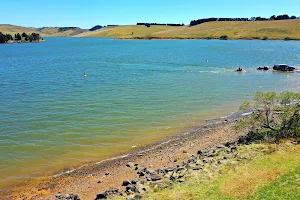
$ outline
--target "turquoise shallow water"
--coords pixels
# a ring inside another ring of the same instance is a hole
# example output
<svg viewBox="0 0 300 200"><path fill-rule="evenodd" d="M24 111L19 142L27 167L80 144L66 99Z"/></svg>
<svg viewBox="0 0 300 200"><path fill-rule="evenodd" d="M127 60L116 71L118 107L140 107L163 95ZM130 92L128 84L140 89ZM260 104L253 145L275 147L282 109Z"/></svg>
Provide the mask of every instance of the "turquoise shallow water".
<svg viewBox="0 0 300 200"><path fill-rule="evenodd" d="M246 99L250 99L255 91L269 91L298 90L300 86L300 73L257 72L256 67L263 65L272 65L282 63L300 66L300 42L292 41L227 41L205 40L143 41L121 41L110 39L46 38L46 42L37 44L18 44L0 45L0 157L0 188L29 179L56 172L66 167L73 167L87 162L99 160L124 152L134 145L141 145L181 131L206 118L217 116L235 111L238 104ZM241 65L248 72L240 74L233 71ZM83 72L87 72L87 78L83 77Z"/></svg>

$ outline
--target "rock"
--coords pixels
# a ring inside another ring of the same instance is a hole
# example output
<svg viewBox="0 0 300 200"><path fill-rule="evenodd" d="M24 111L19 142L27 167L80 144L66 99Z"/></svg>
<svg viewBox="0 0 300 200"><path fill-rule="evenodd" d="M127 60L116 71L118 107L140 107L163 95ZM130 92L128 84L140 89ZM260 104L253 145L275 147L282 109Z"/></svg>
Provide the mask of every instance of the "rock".
<svg viewBox="0 0 300 200"><path fill-rule="evenodd" d="M63 196L63 195L59 193L60 194L55 195L56 198L60 200L80 200L80 197L76 194L67 194Z"/></svg>
<svg viewBox="0 0 300 200"><path fill-rule="evenodd" d="M94 200L98 200L107 199L107 194L108 193L105 192L97 194L96 199Z"/></svg>
<svg viewBox="0 0 300 200"><path fill-rule="evenodd" d="M138 179L133 179L131 182L131 184L135 185L136 184L140 183Z"/></svg>
<svg viewBox="0 0 300 200"><path fill-rule="evenodd" d="M135 166L134 163L130 162L128 162L126 166L130 168L133 168Z"/></svg>
<svg viewBox="0 0 300 200"><path fill-rule="evenodd" d="M152 174L152 175L156 174L156 171L154 170L150 170L149 169L148 174Z"/></svg>
<svg viewBox="0 0 300 200"><path fill-rule="evenodd" d="M179 167L175 170L178 171L182 171L186 168L184 167Z"/></svg>
<svg viewBox="0 0 300 200"><path fill-rule="evenodd" d="M124 195L120 192L119 191L119 190L115 188L110 188L112 189L109 189L104 192L97 194L97 195L95 200L99 200L103 199L112 198L117 195L120 196Z"/></svg>
<svg viewBox="0 0 300 200"><path fill-rule="evenodd" d="M143 156L143 154L139 153L138 155L139 157Z"/></svg>
<svg viewBox="0 0 300 200"><path fill-rule="evenodd" d="M174 168L170 167L164 169L166 173L173 171L174 171Z"/></svg>
<svg viewBox="0 0 300 200"><path fill-rule="evenodd" d="M196 159L192 158L188 160L188 163L196 163Z"/></svg>
<svg viewBox="0 0 300 200"><path fill-rule="evenodd" d="M137 196L136 194L133 198L133 200L138 200L142 199L142 196L137 194Z"/></svg>
<svg viewBox="0 0 300 200"><path fill-rule="evenodd" d="M80 200L80 197L76 194L70 194L70 200Z"/></svg>
<svg viewBox="0 0 300 200"><path fill-rule="evenodd" d="M131 184L131 182L127 180L123 181L123 182L121 186L127 186Z"/></svg>
<svg viewBox="0 0 300 200"><path fill-rule="evenodd" d="M138 175L140 172L146 172L148 170L144 167L140 167L140 165L137 170L138 172L137 171Z"/></svg>
<svg viewBox="0 0 300 200"><path fill-rule="evenodd" d="M217 145L216 147L220 149L221 148L225 148L225 145L221 144Z"/></svg>
<svg viewBox="0 0 300 200"><path fill-rule="evenodd" d="M231 149L231 151L237 151L237 146L233 146L229 149Z"/></svg>
<svg viewBox="0 0 300 200"><path fill-rule="evenodd" d="M173 162L177 162L179 160L175 159L174 160Z"/></svg>
<svg viewBox="0 0 300 200"><path fill-rule="evenodd" d="M137 191L136 187L133 185L127 185L126 188L126 193L129 194L136 193Z"/></svg>
<svg viewBox="0 0 300 200"><path fill-rule="evenodd" d="M158 175L152 175L151 177L150 175L151 181L157 181L162 179L162 177Z"/></svg>
<svg viewBox="0 0 300 200"><path fill-rule="evenodd" d="M183 153L189 153L185 150L183 150Z"/></svg>
<svg viewBox="0 0 300 200"><path fill-rule="evenodd" d="M182 179L179 179L178 181L179 183L183 183L186 182Z"/></svg>

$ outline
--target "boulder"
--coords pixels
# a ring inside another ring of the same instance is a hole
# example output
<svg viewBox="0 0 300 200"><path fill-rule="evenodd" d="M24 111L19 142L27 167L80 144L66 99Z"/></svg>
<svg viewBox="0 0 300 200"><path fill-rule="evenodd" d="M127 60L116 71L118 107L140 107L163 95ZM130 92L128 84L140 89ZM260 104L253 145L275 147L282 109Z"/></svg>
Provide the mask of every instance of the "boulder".
<svg viewBox="0 0 300 200"><path fill-rule="evenodd" d="M127 180L125 180L124 182L123 180L122 186L127 186L131 184L131 182Z"/></svg>

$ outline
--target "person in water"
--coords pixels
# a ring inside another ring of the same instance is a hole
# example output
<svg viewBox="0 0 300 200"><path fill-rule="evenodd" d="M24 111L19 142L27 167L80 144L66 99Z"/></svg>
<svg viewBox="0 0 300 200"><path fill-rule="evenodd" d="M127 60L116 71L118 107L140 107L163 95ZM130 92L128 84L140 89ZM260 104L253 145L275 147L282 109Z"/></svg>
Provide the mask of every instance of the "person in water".
<svg viewBox="0 0 300 200"><path fill-rule="evenodd" d="M86 77L87 76L85 72L84 71L84 75L82 76Z"/></svg>

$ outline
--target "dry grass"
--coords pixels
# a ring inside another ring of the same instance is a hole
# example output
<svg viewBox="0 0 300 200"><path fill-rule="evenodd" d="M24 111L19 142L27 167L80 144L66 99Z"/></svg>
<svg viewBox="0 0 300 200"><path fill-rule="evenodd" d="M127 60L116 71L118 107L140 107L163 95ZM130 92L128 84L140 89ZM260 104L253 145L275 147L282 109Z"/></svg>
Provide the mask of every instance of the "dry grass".
<svg viewBox="0 0 300 200"><path fill-rule="evenodd" d="M172 29L175 27L163 26L150 26L152 27L141 26L129 25L127 26L107 27L96 31L83 33L84 34L80 34L76 37L105 37L124 38L144 37L148 37L155 33ZM134 33L132 36L132 32Z"/></svg>
<svg viewBox="0 0 300 200"><path fill-rule="evenodd" d="M289 179L295 179L292 177L299 177L300 157L300 146L291 145L288 141L277 146L259 145L252 145L251 149L257 149L258 153L254 159L248 163L236 165L235 167L230 167L215 178L208 181L203 181L203 176L191 178L185 185L175 185L173 189L168 189L156 191L146 194L145 199L204 199L261 199L261 196L265 197L268 194L268 199L281 199L286 196L287 192L291 197L299 197L298 186L293 182L289 182ZM250 148L240 147L239 151L241 150L250 154ZM281 191L282 185L286 185L284 195ZM273 149L276 148L276 151L270 153L265 149ZM291 177L293 178L285 178L285 176ZM294 198L286 198L290 200Z"/></svg>
<svg viewBox="0 0 300 200"><path fill-rule="evenodd" d="M51 36L63 36L68 37L76 35L81 33L85 31L85 30L78 28L73 30L69 30L61 32L60 33L59 28L54 27L42 28L29 28L20 26L8 25L4 24L0 24L0 32L4 33L5 34L11 34L13 37L13 35L18 33L22 34L24 32L28 34L35 33L39 33L42 37Z"/></svg>
<svg viewBox="0 0 300 200"><path fill-rule="evenodd" d="M281 40L287 37L294 39L300 39L300 20L280 20L278 21L262 21L240 22L214 22L206 23L191 27L187 26L180 27L152 26L148 28L144 26L124 26L104 28L97 31L80 34L78 37L112 37L122 39L203 39L207 38L218 39L223 35L227 35L231 39L261 39L266 36L270 39L277 39ZM131 35L133 31L135 35Z"/></svg>

